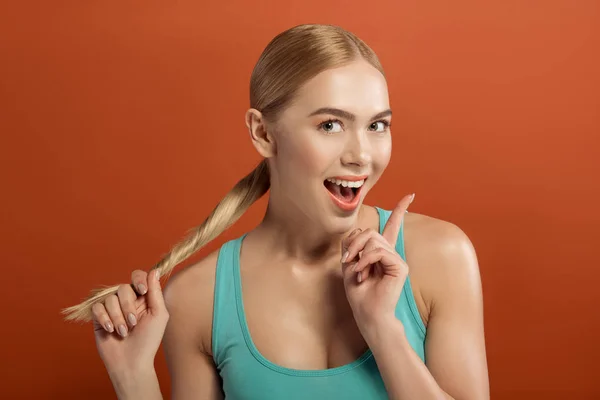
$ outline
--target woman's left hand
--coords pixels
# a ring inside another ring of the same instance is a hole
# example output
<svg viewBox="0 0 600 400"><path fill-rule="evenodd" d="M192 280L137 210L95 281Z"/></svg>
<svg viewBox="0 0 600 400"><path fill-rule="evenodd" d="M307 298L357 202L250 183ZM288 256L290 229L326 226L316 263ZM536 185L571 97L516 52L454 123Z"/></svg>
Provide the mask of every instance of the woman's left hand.
<svg viewBox="0 0 600 400"><path fill-rule="evenodd" d="M370 328L395 317L395 309L408 273L408 266L395 250L396 243L406 210L414 198L414 195L408 195L401 200L390 216L381 235L373 229L364 231L356 230L342 241L342 268L347 299L353 311L354 317L361 333L365 336L371 333Z"/></svg>

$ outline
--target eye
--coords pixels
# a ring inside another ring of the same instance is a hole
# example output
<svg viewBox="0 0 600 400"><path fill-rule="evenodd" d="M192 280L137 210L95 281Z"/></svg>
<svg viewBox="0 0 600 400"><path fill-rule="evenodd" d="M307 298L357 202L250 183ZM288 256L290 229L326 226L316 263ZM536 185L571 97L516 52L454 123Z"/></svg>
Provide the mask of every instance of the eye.
<svg viewBox="0 0 600 400"><path fill-rule="evenodd" d="M372 130L378 132L384 132L390 127L390 123L389 122L385 120L380 120L382 121L377 121L372 123L369 127L369 130Z"/></svg>
<svg viewBox="0 0 600 400"><path fill-rule="evenodd" d="M319 124L318 128L322 130L327 133L335 133L339 132L343 130L341 122L336 120L329 120Z"/></svg>

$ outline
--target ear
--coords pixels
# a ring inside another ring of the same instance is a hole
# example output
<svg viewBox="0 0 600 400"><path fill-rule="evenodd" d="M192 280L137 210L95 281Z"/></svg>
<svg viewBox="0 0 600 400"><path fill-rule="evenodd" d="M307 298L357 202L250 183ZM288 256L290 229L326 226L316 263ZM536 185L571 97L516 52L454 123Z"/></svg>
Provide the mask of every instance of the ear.
<svg viewBox="0 0 600 400"><path fill-rule="evenodd" d="M249 109L246 113L245 119L253 144L261 156L265 158L273 157L276 153L276 147L274 137L268 131L266 122L262 115L262 113L255 109Z"/></svg>

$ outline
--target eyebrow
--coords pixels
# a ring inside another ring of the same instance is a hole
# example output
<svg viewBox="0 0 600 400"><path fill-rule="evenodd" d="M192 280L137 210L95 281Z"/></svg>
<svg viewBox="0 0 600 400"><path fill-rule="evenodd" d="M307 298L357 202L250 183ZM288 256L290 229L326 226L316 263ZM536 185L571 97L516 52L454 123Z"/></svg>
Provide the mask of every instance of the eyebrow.
<svg viewBox="0 0 600 400"><path fill-rule="evenodd" d="M350 121L356 121L356 116L350 112L335 108L324 107L316 110L309 115L309 117L322 114L328 114L336 116L340 118L346 119ZM373 116L370 120L373 120L382 118L393 115L392 114L391 108L381 112Z"/></svg>

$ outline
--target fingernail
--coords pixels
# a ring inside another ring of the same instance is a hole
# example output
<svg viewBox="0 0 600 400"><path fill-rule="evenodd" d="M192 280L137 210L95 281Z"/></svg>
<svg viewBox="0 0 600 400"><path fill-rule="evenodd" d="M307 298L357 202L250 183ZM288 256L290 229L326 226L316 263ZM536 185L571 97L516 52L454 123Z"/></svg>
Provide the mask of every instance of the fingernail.
<svg viewBox="0 0 600 400"><path fill-rule="evenodd" d="M105 323L105 329L110 333L111 333L115 330L114 329L111 322L110 321Z"/></svg>
<svg viewBox="0 0 600 400"><path fill-rule="evenodd" d="M128 316L128 320L131 325L134 326L137 324L137 320L134 314L133 313L129 313Z"/></svg>
<svg viewBox="0 0 600 400"><path fill-rule="evenodd" d="M409 204L413 202L416 194L414 192L411 197L410 203Z"/></svg>
<svg viewBox="0 0 600 400"><path fill-rule="evenodd" d="M357 264L357 262L356 262L352 264L351 267L351 271L354 272Z"/></svg>
<svg viewBox="0 0 600 400"><path fill-rule="evenodd" d="M156 270L155 275L156 280L159 281L160 279L160 274L158 270Z"/></svg>
<svg viewBox="0 0 600 400"><path fill-rule="evenodd" d="M360 272L358 272L357 277L358 284L359 283L361 283L362 279L362 271Z"/></svg>
<svg viewBox="0 0 600 400"><path fill-rule="evenodd" d="M145 285L141 284L139 284L138 287L138 292L142 295L144 295L145 294L147 289L146 289Z"/></svg>
<svg viewBox="0 0 600 400"><path fill-rule="evenodd" d="M118 330L119 334L123 337L126 337L127 335L127 330L125 326L123 325L119 325Z"/></svg>
<svg viewBox="0 0 600 400"><path fill-rule="evenodd" d="M343 255L341 262L344 263L345 263L349 255L349 253L347 250Z"/></svg>

